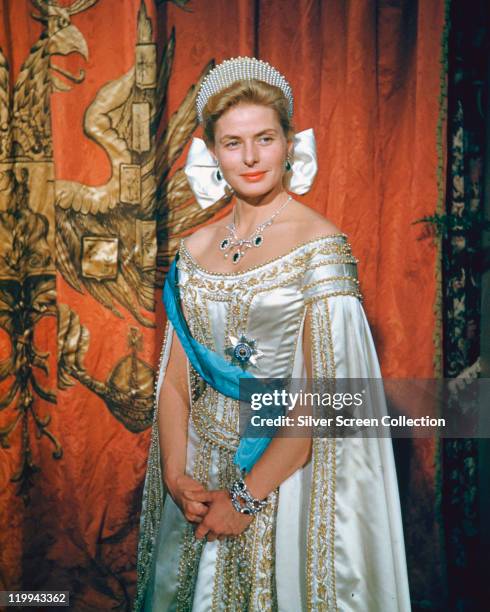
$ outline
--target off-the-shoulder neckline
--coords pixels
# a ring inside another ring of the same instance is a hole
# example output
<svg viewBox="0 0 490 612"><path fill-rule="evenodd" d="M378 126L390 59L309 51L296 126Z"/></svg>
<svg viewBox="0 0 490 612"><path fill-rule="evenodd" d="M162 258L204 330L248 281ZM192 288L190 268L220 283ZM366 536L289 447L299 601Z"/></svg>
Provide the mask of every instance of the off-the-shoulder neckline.
<svg viewBox="0 0 490 612"><path fill-rule="evenodd" d="M183 251L195 268L210 276L217 277L238 277L263 268L271 264L279 261L287 257L293 253L308 245L312 244L316 242L342 238L347 243L347 235L344 233L335 233L331 234L320 236L301 243L292 248L284 254L276 256L260 264L235 272L214 272L207 269L198 263L185 244L185 239L181 237L179 251Z"/></svg>

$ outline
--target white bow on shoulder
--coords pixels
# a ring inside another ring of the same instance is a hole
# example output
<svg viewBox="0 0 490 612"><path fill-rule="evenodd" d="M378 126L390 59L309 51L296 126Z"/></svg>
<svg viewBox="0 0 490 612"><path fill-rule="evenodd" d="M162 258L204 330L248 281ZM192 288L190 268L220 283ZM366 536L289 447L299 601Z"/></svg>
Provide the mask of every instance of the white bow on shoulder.
<svg viewBox="0 0 490 612"><path fill-rule="evenodd" d="M218 166L202 139L198 138L193 138L184 170L192 190L200 206L205 210L224 196L229 185L223 178L218 178ZM285 176L285 186L288 191L301 195L308 192L312 185L318 169L316 151L316 144L313 129L310 128L294 135L293 148L292 168Z"/></svg>

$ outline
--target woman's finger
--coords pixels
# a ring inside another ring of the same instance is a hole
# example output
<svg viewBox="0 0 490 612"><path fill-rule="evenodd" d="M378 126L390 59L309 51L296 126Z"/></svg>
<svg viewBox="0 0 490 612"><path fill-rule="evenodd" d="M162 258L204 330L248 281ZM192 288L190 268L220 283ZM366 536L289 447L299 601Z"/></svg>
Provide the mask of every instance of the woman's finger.
<svg viewBox="0 0 490 612"><path fill-rule="evenodd" d="M190 513L186 513L185 516L185 517L188 522L195 523L201 523L203 519L201 516Z"/></svg>
<svg viewBox="0 0 490 612"><path fill-rule="evenodd" d="M192 501L204 503L208 503L212 501L212 494L208 491L204 489L200 491L194 490L184 490L183 495L187 500Z"/></svg>
<svg viewBox="0 0 490 612"><path fill-rule="evenodd" d="M205 537L206 535L210 530L209 528L204 521L199 524L199 525L195 531L195 538L197 539L201 539Z"/></svg>
<svg viewBox="0 0 490 612"><path fill-rule="evenodd" d="M186 510L202 517L206 515L209 509L207 506L198 502L190 502L186 503Z"/></svg>
<svg viewBox="0 0 490 612"><path fill-rule="evenodd" d="M204 486L198 481L187 475L182 475L177 478L177 484L180 488L184 488L190 490L203 490Z"/></svg>

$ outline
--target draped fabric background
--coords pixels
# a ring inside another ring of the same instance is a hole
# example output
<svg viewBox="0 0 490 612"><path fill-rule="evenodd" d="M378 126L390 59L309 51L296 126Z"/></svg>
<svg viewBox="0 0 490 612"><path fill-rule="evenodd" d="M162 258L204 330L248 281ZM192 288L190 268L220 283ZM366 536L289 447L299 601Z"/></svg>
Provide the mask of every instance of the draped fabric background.
<svg viewBox="0 0 490 612"><path fill-rule="evenodd" d="M227 208L222 202L202 213L194 203L181 171L187 146L197 126L193 105L197 85L211 63L231 56L254 55L272 63L291 81L295 95L295 128L315 128L321 169L314 188L302 201L329 217L347 233L360 263L361 286L385 377L429 377L440 372L440 298L437 278L438 244L416 220L436 212L443 199L445 48L447 2L308 0L173 0L70 0L54 2L0 0L0 446L0 589L69 589L75 610L128 609L135 592L135 568L140 499L148 449L154 379L163 328L160 294L165 268L179 237ZM428 439L397 446L413 606L436 609L444 596L436 508L435 444Z"/></svg>
<svg viewBox="0 0 490 612"><path fill-rule="evenodd" d="M481 328L482 276L489 264L489 253L485 254L483 246L483 234L485 123L488 119L484 104L490 42L490 7L473 0L463 6L457 3L452 6L451 21L454 25L451 32L448 81L448 133L449 139L446 210L448 216L447 233L444 243L444 315L444 368L446 377L467 376L470 372L479 370L482 352L480 345ZM443 441L442 456L445 477L442 491L449 604L452 609L476 609L487 606L487 597L481 579L479 548L481 544L480 524L485 521L481 508L481 497L485 494L477 487L482 458L479 454L479 441L474 439L448 439Z"/></svg>

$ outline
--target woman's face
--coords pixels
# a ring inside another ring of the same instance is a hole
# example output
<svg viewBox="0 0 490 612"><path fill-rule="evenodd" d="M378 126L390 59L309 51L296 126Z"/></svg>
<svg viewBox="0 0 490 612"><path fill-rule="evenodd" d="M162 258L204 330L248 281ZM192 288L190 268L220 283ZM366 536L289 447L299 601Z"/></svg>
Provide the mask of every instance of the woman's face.
<svg viewBox="0 0 490 612"><path fill-rule="evenodd" d="M276 112L271 108L256 104L240 103L225 112L215 124L215 145L213 151L225 179L239 196L248 197L258 197L274 191L282 191L282 180L285 169L285 160L292 143L288 144Z"/></svg>

